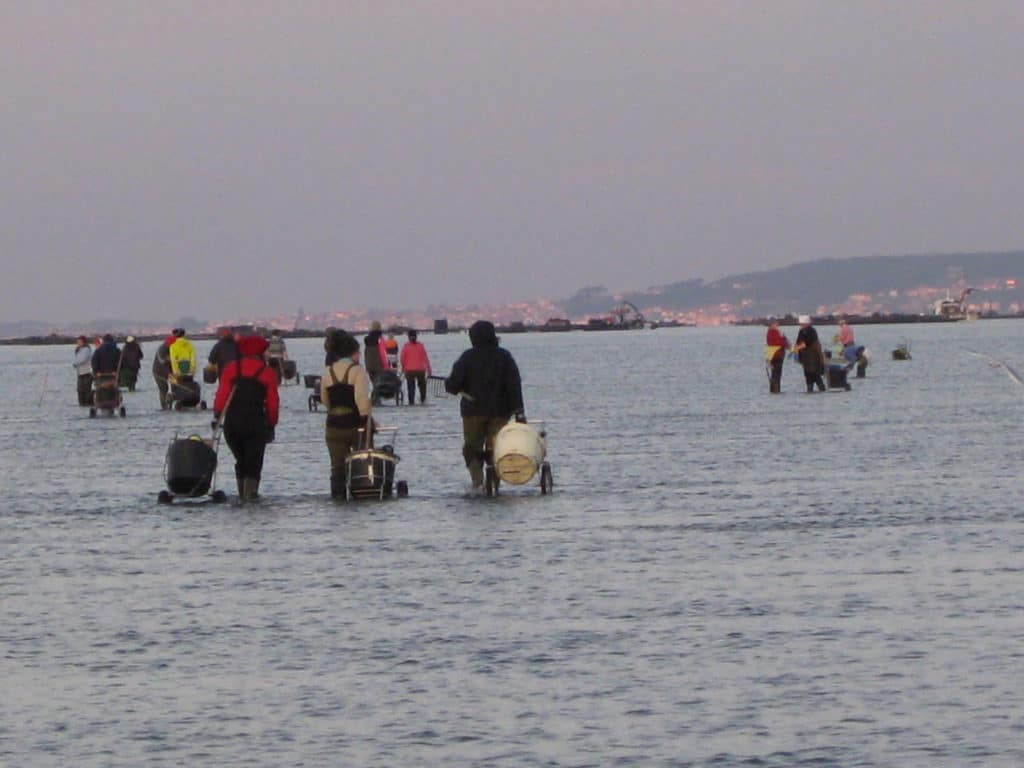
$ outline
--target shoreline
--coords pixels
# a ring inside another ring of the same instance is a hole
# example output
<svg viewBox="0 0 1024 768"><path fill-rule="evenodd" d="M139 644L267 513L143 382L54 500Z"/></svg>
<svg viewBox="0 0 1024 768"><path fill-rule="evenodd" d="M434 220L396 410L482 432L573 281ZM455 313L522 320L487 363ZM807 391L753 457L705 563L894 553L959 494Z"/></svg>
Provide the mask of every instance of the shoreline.
<svg viewBox="0 0 1024 768"><path fill-rule="evenodd" d="M845 314L812 315L812 323L823 326L836 325L841 318L854 325L947 324L988 320L1002 320L1023 319L1024 315L1014 314L984 315L974 319L956 319L940 316L896 313L892 314L853 315ZM525 323L495 324L498 334L518 334L523 333L556 334L582 331L589 333L652 330L663 328L687 328L700 327L692 324L671 322L661 323L654 322L641 327L615 326L594 326L587 323L575 323L556 328ZM49 346L74 345L78 335L53 333L45 336L36 335L0 339L0 346ZM326 329L279 329L284 338L323 338ZM725 324L738 327L765 326L769 323L767 317L740 320ZM161 341L167 334L132 333L139 342ZM241 332L267 335L274 328L248 326L237 329ZM778 317L780 326L798 326L797 315L788 314ZM204 333L189 334L190 339L198 341L217 340L217 333ZM384 331L403 335L409 328L395 326ZM433 328L417 329L419 335L435 335ZM466 328L453 326L447 333L457 334L466 332ZM366 335L370 329L356 329L349 332L356 336ZM114 334L120 344L129 333Z"/></svg>

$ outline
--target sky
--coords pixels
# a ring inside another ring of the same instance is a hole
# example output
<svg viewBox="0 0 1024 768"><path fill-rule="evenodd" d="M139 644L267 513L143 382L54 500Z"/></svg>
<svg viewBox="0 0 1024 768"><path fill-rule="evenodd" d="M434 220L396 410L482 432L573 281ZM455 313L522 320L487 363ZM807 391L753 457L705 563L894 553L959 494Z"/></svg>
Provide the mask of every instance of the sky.
<svg viewBox="0 0 1024 768"><path fill-rule="evenodd" d="M565 296L592 284L619 291L699 277L706 279L815 259L910 253L1024 248L1024 2L743 1L467 0L124 2L0 1L0 320L224 318L256 314L499 302Z"/></svg>

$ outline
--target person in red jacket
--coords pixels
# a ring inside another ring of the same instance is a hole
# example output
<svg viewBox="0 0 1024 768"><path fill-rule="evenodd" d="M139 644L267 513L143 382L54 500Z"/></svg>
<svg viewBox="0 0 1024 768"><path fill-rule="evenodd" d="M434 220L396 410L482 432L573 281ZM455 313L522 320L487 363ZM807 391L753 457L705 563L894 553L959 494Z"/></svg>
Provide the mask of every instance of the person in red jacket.
<svg viewBox="0 0 1024 768"><path fill-rule="evenodd" d="M223 368L214 404L214 428L222 420L225 439L236 460L235 471L239 496L243 502L257 499L266 445L273 440L279 413L278 381L275 371L267 365L264 355L269 343L260 336L246 336L237 341L239 359L228 362Z"/></svg>
<svg viewBox="0 0 1024 768"><path fill-rule="evenodd" d="M778 319L773 317L769 322L769 328L766 335L766 363L769 369L770 393L774 394L781 393L781 376L786 351L790 346L787 338L779 329Z"/></svg>
<svg viewBox="0 0 1024 768"><path fill-rule="evenodd" d="M420 394L421 404L425 404L427 378L432 372L428 355L422 343L418 342L418 333L414 328L407 332L408 342L401 348L400 359L400 365L406 379L409 405L413 405L415 401L415 391L418 384Z"/></svg>

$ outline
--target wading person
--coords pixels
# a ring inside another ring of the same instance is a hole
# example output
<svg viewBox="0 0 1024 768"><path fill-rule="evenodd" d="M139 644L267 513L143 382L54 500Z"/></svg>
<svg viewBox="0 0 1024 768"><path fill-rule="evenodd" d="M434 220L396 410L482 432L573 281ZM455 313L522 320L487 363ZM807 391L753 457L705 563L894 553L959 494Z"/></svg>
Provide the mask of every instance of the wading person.
<svg viewBox="0 0 1024 768"><path fill-rule="evenodd" d="M79 406L92 406L92 367L91 363L92 351L85 336L80 334L76 340L73 365L76 375L77 397Z"/></svg>
<svg viewBox="0 0 1024 768"><path fill-rule="evenodd" d="M329 337L330 345L328 355L332 360L321 378L321 400L327 410L325 436L331 464L330 486L332 498L342 497L345 489L345 460L348 454L359 447L359 429L372 430L371 403L371 382L368 373L359 363L360 349L358 340L343 331L336 331Z"/></svg>
<svg viewBox="0 0 1024 768"><path fill-rule="evenodd" d="M418 332L413 328L407 332L408 341L402 346L400 357L401 368L406 380L408 399L409 406L414 404L416 387L419 388L421 403L425 404L427 376L431 374L431 365L424 345L418 341Z"/></svg>
<svg viewBox="0 0 1024 768"><path fill-rule="evenodd" d="M843 349L854 346L855 342L853 329L844 318L839 321L839 328L836 341L837 340Z"/></svg>
<svg viewBox="0 0 1024 768"><path fill-rule="evenodd" d="M375 382L380 372L390 367L388 362L381 330L381 323L374 320L371 324L371 330L364 338L365 351L364 358L364 364L371 381Z"/></svg>
<svg viewBox="0 0 1024 768"><path fill-rule="evenodd" d="M272 331L268 347L267 356L271 367L277 375L279 384L283 380L284 374L284 362L287 358L287 350L286 345L280 330L276 329Z"/></svg>
<svg viewBox="0 0 1024 768"><path fill-rule="evenodd" d="M779 329L778 319L773 317L769 322L769 327L766 334L766 344L765 357L769 372L770 393L774 394L781 393L781 379L786 350L790 347L787 337Z"/></svg>
<svg viewBox="0 0 1024 768"><path fill-rule="evenodd" d="M99 376L107 376L117 374L121 361L121 351L111 334L105 334L102 338L102 342L92 355L91 362L94 377Z"/></svg>
<svg viewBox="0 0 1024 768"><path fill-rule="evenodd" d="M393 333L389 332L384 342L384 351L390 368L394 369L399 366L399 344Z"/></svg>
<svg viewBox="0 0 1024 768"><path fill-rule="evenodd" d="M211 350L208 356L208 363L216 368L217 372L218 378L222 375L224 369L228 363L238 360L238 351L237 342L229 327L220 327L218 330L218 338Z"/></svg>
<svg viewBox="0 0 1024 768"><path fill-rule="evenodd" d="M474 492L482 489L484 483L483 462L487 451L491 449L495 435L514 415L516 420L525 422L525 417L519 370L511 354L500 347L493 323L486 321L478 321L470 327L469 335L472 346L459 357L444 384L447 392L461 396L460 411L463 423L464 441L462 452Z"/></svg>
<svg viewBox="0 0 1024 768"><path fill-rule="evenodd" d="M238 345L239 358L226 364L222 372L214 404L214 427L222 420L225 439L235 458L235 472L239 497L243 502L257 499L264 461L266 444L273 441L279 414L279 401L276 375L268 366L263 356L269 344L259 335L240 338Z"/></svg>
<svg viewBox="0 0 1024 768"><path fill-rule="evenodd" d="M816 330L811 323L810 315L802 315L799 317L800 329L793 350L798 354L798 358L803 368L808 393L812 393L816 385L821 392L826 391L826 386L822 377L825 370L825 357Z"/></svg>
<svg viewBox="0 0 1024 768"><path fill-rule="evenodd" d="M186 337L185 330L180 327L171 331L175 341L170 345L169 354L173 378L180 381L194 379L197 370L197 358L195 350L190 340Z"/></svg>
<svg viewBox="0 0 1024 768"><path fill-rule="evenodd" d="M136 340L134 336L128 335L125 340L121 355L121 383L131 392L135 391L139 373L144 354L140 344Z"/></svg>
<svg viewBox="0 0 1024 768"><path fill-rule="evenodd" d="M170 348L176 339L173 335L168 335L155 352L152 368L152 372L157 388L161 410L165 410L170 407L169 392L169 381L171 374Z"/></svg>

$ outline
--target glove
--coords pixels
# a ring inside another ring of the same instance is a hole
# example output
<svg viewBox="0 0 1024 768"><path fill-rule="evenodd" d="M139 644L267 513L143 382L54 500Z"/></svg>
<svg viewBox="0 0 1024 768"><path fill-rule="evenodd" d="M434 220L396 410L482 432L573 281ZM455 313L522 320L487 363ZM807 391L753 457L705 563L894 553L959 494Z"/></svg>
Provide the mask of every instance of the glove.
<svg viewBox="0 0 1024 768"><path fill-rule="evenodd" d="M520 412L515 414L515 422L522 424L527 424L527 419L524 412Z"/></svg>
<svg viewBox="0 0 1024 768"><path fill-rule="evenodd" d="M275 438L275 426L268 426L265 433L266 437L266 443L270 443L274 442Z"/></svg>

